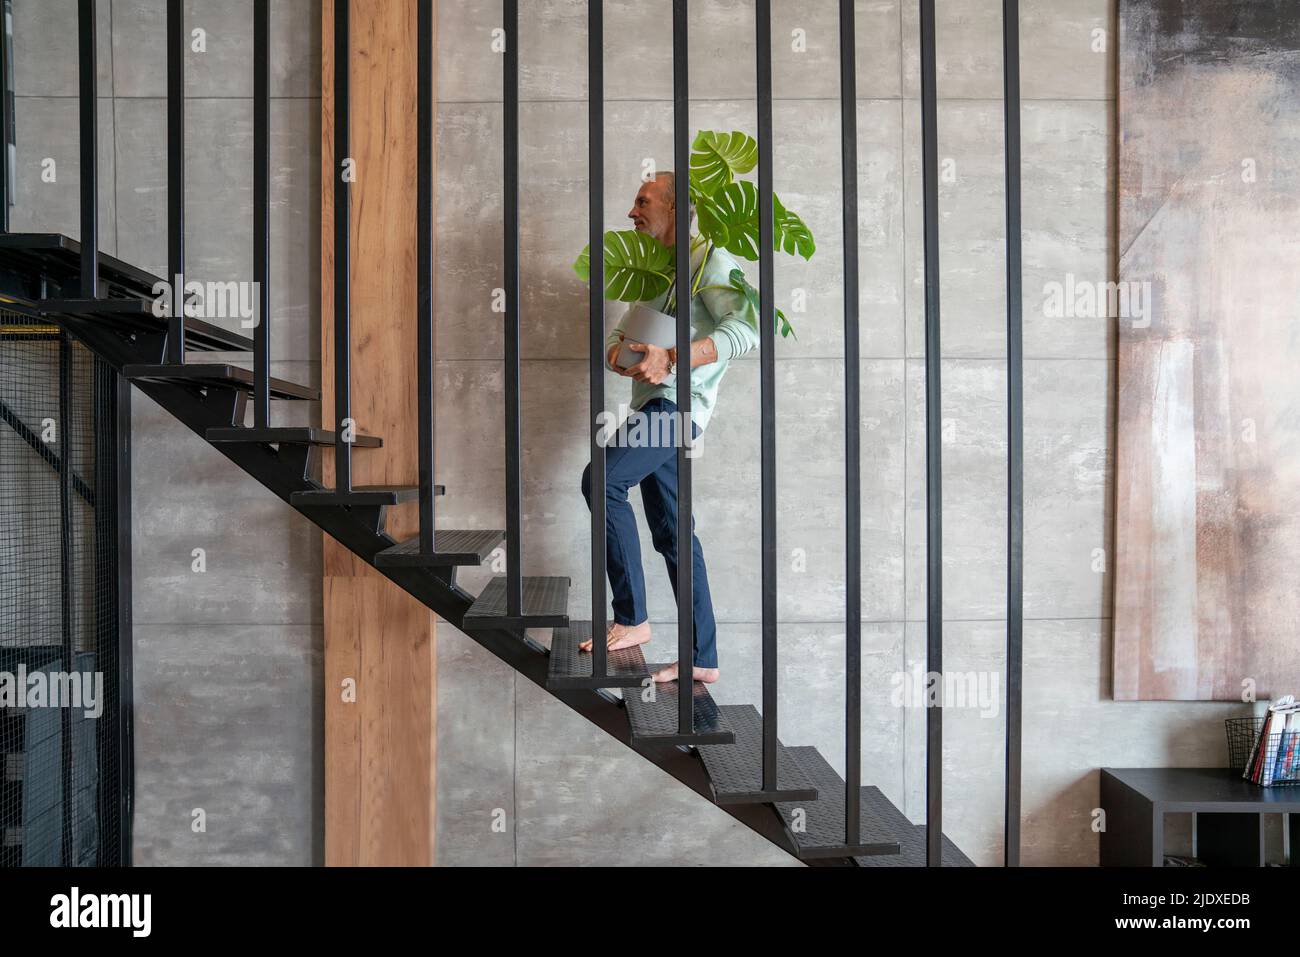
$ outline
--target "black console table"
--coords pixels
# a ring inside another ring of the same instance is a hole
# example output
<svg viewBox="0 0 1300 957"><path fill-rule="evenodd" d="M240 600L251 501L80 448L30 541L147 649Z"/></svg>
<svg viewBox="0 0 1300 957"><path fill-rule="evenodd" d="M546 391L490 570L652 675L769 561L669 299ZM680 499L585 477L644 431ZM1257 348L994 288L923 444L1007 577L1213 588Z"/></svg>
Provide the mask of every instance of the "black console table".
<svg viewBox="0 0 1300 957"><path fill-rule="evenodd" d="M1106 815L1100 842L1100 866L1164 866L1164 814L1169 813L1193 813L1194 856L1209 866L1262 866L1264 862L1264 814L1292 814L1288 822L1293 853L1300 845L1300 787L1263 788L1241 779L1241 770L1188 768L1101 769L1100 804Z"/></svg>

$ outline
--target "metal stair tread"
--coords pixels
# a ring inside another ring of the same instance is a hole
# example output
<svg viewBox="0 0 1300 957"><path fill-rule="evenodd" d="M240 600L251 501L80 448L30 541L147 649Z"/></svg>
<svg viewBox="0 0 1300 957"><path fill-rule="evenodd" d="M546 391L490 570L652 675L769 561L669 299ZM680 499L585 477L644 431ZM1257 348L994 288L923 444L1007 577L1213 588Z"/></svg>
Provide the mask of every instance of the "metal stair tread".
<svg viewBox="0 0 1300 957"><path fill-rule="evenodd" d="M631 729L631 741L636 746L728 745L734 742L734 734L727 724L716 702L702 682L693 682L693 711L692 734L679 733L678 709L679 705L679 681L654 683L652 700L645 700L648 689L636 689L625 691L623 698ZM649 663L648 668L652 674L667 665Z"/></svg>
<svg viewBox="0 0 1300 957"><path fill-rule="evenodd" d="M292 505L317 507L338 506L392 506L416 500L419 494L419 486L370 485L366 486L353 486L349 491L327 488L303 490L292 493L290 500ZM444 494L443 486L435 486L435 494Z"/></svg>
<svg viewBox="0 0 1300 957"><path fill-rule="evenodd" d="M80 276L81 243L62 233L25 233L0 233L0 251L20 254L45 266L53 266L62 270L65 276ZM101 280L144 296L151 295L153 287L161 278L100 250L97 254Z"/></svg>
<svg viewBox="0 0 1300 957"><path fill-rule="evenodd" d="M818 800L811 802L779 802L776 806L801 859L897 855L901 854L902 821L912 827L899 810L884 798L884 806L873 798L860 803L860 842L850 847L845 844L845 782L815 747L794 747L789 750L818 791ZM799 819L802 811L802 830L796 830L795 826ZM866 790L880 792L874 788L862 788Z"/></svg>
<svg viewBox="0 0 1300 957"><path fill-rule="evenodd" d="M436 529L434 539L435 550L431 555L421 552L419 535L377 552L374 563L380 567L437 567L481 564L504 537L504 530L488 529Z"/></svg>
<svg viewBox="0 0 1300 957"><path fill-rule="evenodd" d="M522 581L522 595L521 614L511 617L507 610L507 579L503 576L491 579L476 600L464 614L461 630L477 630L499 628L564 627L569 624L567 608L570 579L563 576L523 576Z"/></svg>
<svg viewBox="0 0 1300 957"><path fill-rule="evenodd" d="M720 706L721 715L736 737L733 745L700 745L699 752L709 774L716 804L769 803L780 801L815 801L818 797L818 791L799 764L777 739L777 792L763 791L763 733L762 718L754 704Z"/></svg>
<svg viewBox="0 0 1300 957"><path fill-rule="evenodd" d="M337 434L333 431L314 427L278 427L260 428L235 426L231 427L209 428L205 434L206 440L213 443L234 442L250 442L272 444L301 444L321 446L334 446ZM382 438L376 436L358 435L351 444L356 448L382 448Z"/></svg>
<svg viewBox="0 0 1300 957"><path fill-rule="evenodd" d="M568 690L602 688L639 688L651 675L639 646L607 652L606 677L597 681L592 678L594 656L589 652L580 652L579 645L592 637L592 621L572 621L567 628L556 629L553 634L550 653L547 688L553 690Z"/></svg>
<svg viewBox="0 0 1300 957"><path fill-rule="evenodd" d="M855 863L862 867L922 867L926 865L926 842L927 826L923 824L909 824L899 832L901 851L899 855L885 855L854 858ZM944 834L942 841L942 867L975 867L974 863ZM863 801L868 800L867 791L879 792L874 788L863 788ZM889 800L880 794L880 800Z"/></svg>
<svg viewBox="0 0 1300 957"><path fill-rule="evenodd" d="M163 382L184 382L198 385L251 390L253 386L253 371L227 363L186 363L182 364L131 364L123 367L122 374L129 380L143 380ZM316 401L320 398L319 390L273 377L269 381L271 398Z"/></svg>
<svg viewBox="0 0 1300 957"><path fill-rule="evenodd" d="M34 300L31 304L47 317L105 318L130 325L134 330L149 333L166 333L169 319L153 315L153 301L135 296L122 297L78 298L55 298ZM253 352L253 343L251 339L200 318L188 316L184 319L186 350L197 352Z"/></svg>

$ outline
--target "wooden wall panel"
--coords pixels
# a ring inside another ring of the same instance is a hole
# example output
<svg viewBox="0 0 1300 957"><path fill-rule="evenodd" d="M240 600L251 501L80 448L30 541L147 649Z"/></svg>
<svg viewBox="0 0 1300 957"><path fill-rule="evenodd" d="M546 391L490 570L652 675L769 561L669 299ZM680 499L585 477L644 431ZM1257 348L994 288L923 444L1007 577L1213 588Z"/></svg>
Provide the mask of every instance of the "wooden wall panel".
<svg viewBox="0 0 1300 957"><path fill-rule="evenodd" d="M326 705L326 862L331 865L429 865L434 859L436 753L436 662L435 615L329 537L324 542L324 594ZM408 0L354 0L351 7L351 156L355 161L351 211L352 415L360 432L383 436L383 449L353 451L354 484L417 484L418 446L416 383L416 6ZM333 2L324 0L322 40L322 196L321 241L322 423L333 428L333 187L338 168L333 155ZM399 540L418 532L418 507L413 503L389 510L388 531ZM344 702L340 691L346 678L356 679L356 703ZM334 483L328 454L324 470L326 484Z"/></svg>

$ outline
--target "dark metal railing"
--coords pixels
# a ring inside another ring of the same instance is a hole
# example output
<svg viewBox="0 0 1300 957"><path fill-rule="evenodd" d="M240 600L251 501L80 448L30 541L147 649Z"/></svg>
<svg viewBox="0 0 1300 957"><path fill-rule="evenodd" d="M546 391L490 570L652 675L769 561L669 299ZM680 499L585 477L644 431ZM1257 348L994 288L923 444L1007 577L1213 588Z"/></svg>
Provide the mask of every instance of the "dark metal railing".
<svg viewBox="0 0 1300 957"><path fill-rule="evenodd" d="M845 426L845 846L861 842L861 422L855 23L854 0L839 0ZM1006 865L1019 864L1023 634L1023 342L1019 0L1003 0L1008 359ZM771 0L756 0L760 355L761 636L762 635L762 790L779 791L775 307ZM672 0L678 475L676 589L680 735L695 733L691 671L694 657L691 362L692 333L688 0ZM924 280L926 447L927 672L943 675L940 265L936 0L919 0ZM523 616L520 386L519 0L503 0L504 451L506 488L506 605L510 619ZM602 0L591 0L588 39L590 301L589 324L593 677L606 677L606 473L600 414L605 410L604 17ZM434 100L435 10L433 0L419 0L417 13L417 299L420 553L435 553ZM349 0L334 0L333 23L334 408L336 493L351 492ZM270 0L254 0L254 265L259 307L253 337L254 428L268 428L270 394ZM169 323L168 360L185 361L184 59L186 48L182 0L167 0L168 278L174 285ZM98 183L95 0L78 0L81 292L84 299L98 297ZM942 856L942 699L926 701L926 864L939 866ZM0 158L0 207L7 227L7 152ZM0 125L8 125L9 90L0 91ZM73 488L70 472L64 476L65 509ZM67 462L67 430L62 428L62 461ZM0 78L11 66L0 49Z"/></svg>
<svg viewBox="0 0 1300 957"><path fill-rule="evenodd" d="M417 170L417 297L416 316L418 340L417 344L419 525L419 549L423 555L435 553L435 402L434 354L436 343L434 324L435 232L433 167L434 161L433 145L435 118L434 90L435 20L434 0L419 0L417 19Z"/></svg>
<svg viewBox="0 0 1300 957"><path fill-rule="evenodd" d="M185 120L184 63L186 52L186 39L184 25L183 0L168 0L166 18L167 108L168 266L167 282L171 284L167 342L167 361L176 364L183 363L185 358L184 295L185 246Z"/></svg>
<svg viewBox="0 0 1300 957"><path fill-rule="evenodd" d="M97 158L98 136L97 109L96 0L79 0L78 14L79 85L80 213L81 275L81 296L87 300L98 296L98 165Z"/></svg>
<svg viewBox="0 0 1300 957"><path fill-rule="evenodd" d="M254 428L270 428L270 300L271 284L270 261L270 232L271 228L269 190L270 146L269 124L270 102L269 79L269 0L254 0L254 121L253 138L254 206L253 261L254 277L257 284L257 311L254 329L253 383Z"/></svg>
<svg viewBox="0 0 1300 957"><path fill-rule="evenodd" d="M756 65L759 229L760 436L761 604L761 710L763 722L762 755L762 790L775 791L778 786L778 665L776 529L776 415L774 254L772 54L771 25L771 0L756 0Z"/></svg>
<svg viewBox="0 0 1300 957"><path fill-rule="evenodd" d="M603 492L606 482L606 460L599 419L604 410L605 340L604 197L604 86L603 55L603 0L590 0L588 35L589 210L589 375L591 526L592 679L607 675L606 620L606 500Z"/></svg>
<svg viewBox="0 0 1300 957"><path fill-rule="evenodd" d="M504 174L504 287L506 306L504 329L505 393L505 415L507 614L511 617L522 615L522 501L521 478L520 388L519 215L518 117L518 0L503 0L505 47L503 62Z"/></svg>
<svg viewBox="0 0 1300 957"><path fill-rule="evenodd" d="M333 307L334 329L334 416L336 425L335 444L335 487L338 494L348 494L352 488L352 451L347 428L351 414L350 389L350 184L346 166L350 148L349 57L349 0L334 0L333 19L333 63L334 131L333 150L334 284Z"/></svg>
<svg viewBox="0 0 1300 957"><path fill-rule="evenodd" d="M846 538L845 773L846 843L852 846L860 841L861 609L860 428L857 182L855 14L853 0L840 0L840 79L843 198L845 389L845 435L846 477L845 528Z"/></svg>
<svg viewBox="0 0 1300 957"><path fill-rule="evenodd" d="M925 330L927 561L927 615L926 674L942 674L943 634L942 575L942 471L940 446L942 423L940 376L940 303L936 62L935 29L935 0L920 0L921 77ZM935 700L927 699L926 746L927 866L940 866L942 858L942 686Z"/></svg>
<svg viewBox="0 0 1300 957"><path fill-rule="evenodd" d="M676 323L676 349L678 358L676 384L678 445L676 453L678 478L676 539L677 545L677 577L679 706L678 721L680 734L693 734L693 539L692 478L690 450L692 437L691 390L692 297L691 292L689 172L690 166L688 36L688 0L673 0L673 105L675 185Z"/></svg>
<svg viewBox="0 0 1300 957"><path fill-rule="evenodd" d="M1006 669L1007 673L1005 770L1004 861L1007 866L1019 866L1020 845L1023 586L1023 410L1021 154L1019 22L1019 0L1004 0L1003 15L1006 194L1008 419L1008 510L1007 541L1008 559Z"/></svg>

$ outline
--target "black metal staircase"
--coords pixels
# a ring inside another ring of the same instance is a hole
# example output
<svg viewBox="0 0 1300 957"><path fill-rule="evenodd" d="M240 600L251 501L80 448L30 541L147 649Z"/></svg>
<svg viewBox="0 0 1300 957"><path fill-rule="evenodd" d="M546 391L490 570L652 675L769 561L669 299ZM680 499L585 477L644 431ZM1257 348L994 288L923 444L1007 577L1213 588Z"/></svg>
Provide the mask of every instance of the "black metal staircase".
<svg viewBox="0 0 1300 957"><path fill-rule="evenodd" d="M505 0L507 201L507 323L507 529L441 529L435 524L435 499L447 491L434 482L433 440L432 147L433 2L419 0L419 313L420 477L413 486L353 486L350 456L382 447L383 437L349 431L348 184L340 175L335 183L335 419L332 428L271 426L270 402L320 399L319 389L270 377L266 79L268 0L255 0L255 268L262 283L260 322L251 340L182 314L155 315L155 276L107 255L95 256L97 195L94 148L83 152L83 233L90 247L58 234L0 234L0 275L7 286L6 307L56 324L113 364L129 380L238 466L342 544L538 686L790 854L809 863L870 866L971 863L947 839L911 822L875 787L860 785L856 584L848 608L846 782L814 747L787 747L776 737L775 520L772 396L764 389L764 561L763 706L717 704L704 684L654 683L640 649L605 650L604 518L600 495L593 495L593 620L569 620L569 578L521 576L518 401L517 56L517 0ZM171 279L184 275L183 104L181 1L168 0L169 241ZM593 248L600 242L602 123L601 3L593 0L590 18ZM758 0L761 193L770 237L771 126L770 0ZM348 3L335 3L335 158L348 155ZM82 41L82 135L94 143L94 0L78 0ZM601 256L592 256L592 409L602 409L603 283ZM457 568L482 564L503 541L509 552L508 570L474 597L456 585ZM420 502L420 535L397 542L385 532L385 509L410 500ZM845 117L853 116L853 2L841 3ZM674 0L676 106L684 112L686 2ZM846 248L856 249L856 154L846 138ZM857 336L856 256L850 251L845 321L855 357ZM922 0L926 69L933 70L933 0ZM772 310L770 240L762 262L764 315ZM191 361L200 352L245 353L251 369L227 361ZM857 583L858 525L853 520L849 540L849 582ZM327 448L335 455L335 487L322 485L320 464ZM772 374L771 321L763 321L764 380ZM603 451L593 437L593 481L603 485ZM684 615L680 661L690 662L690 613ZM529 628L553 629L549 649L526 635ZM683 476L684 528L689 529L689 475ZM845 376L856 409L856 361ZM685 606L690 607L689 562L685 562ZM595 632L594 654L577 650ZM849 444L851 469L858 461L855 437ZM850 498L856 496L856 473L850 474Z"/></svg>

